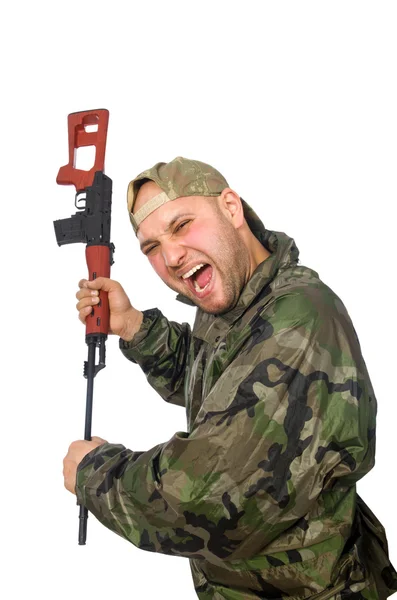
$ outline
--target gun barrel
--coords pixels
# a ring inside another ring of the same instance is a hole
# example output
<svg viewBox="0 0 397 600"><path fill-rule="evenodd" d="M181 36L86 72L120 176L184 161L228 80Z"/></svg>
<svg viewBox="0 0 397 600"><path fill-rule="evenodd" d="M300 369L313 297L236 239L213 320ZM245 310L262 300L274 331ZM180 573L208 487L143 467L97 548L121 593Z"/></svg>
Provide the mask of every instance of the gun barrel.
<svg viewBox="0 0 397 600"><path fill-rule="evenodd" d="M87 342L88 348L87 373L87 384L86 407L85 421L84 440L91 440L92 413L93 399L93 392L95 372L95 358L97 341L94 337ZM80 505L79 516L79 522L78 545L85 545L86 541L87 529L88 509L84 506Z"/></svg>

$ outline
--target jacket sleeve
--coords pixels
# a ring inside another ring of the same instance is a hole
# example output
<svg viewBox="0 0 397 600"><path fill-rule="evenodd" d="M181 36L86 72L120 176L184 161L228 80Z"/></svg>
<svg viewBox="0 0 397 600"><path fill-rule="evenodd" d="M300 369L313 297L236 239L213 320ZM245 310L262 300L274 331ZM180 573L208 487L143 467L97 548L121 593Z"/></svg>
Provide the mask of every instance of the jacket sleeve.
<svg viewBox="0 0 397 600"><path fill-rule="evenodd" d="M143 549L192 558L204 558L212 562L250 558L309 512L326 486L328 490L339 480L344 480L349 487L373 465L374 418L365 378L355 362L361 357L351 325L331 317L324 319L307 306L307 301L289 296L275 301L272 313L260 316L237 357L222 374L205 399L190 434L178 432L167 442L142 453L133 452L120 445L106 444L89 453L79 465L76 490L78 498L104 525Z"/></svg>
<svg viewBox="0 0 397 600"><path fill-rule="evenodd" d="M120 339L119 347L125 357L131 361L140 365L147 377L148 382L161 396L165 401L181 406L185 406L184 391L184 377L191 336L191 330L189 324L185 323L181 324L167 320L158 309L151 309L143 312L144 318L140 329L130 343Z"/></svg>

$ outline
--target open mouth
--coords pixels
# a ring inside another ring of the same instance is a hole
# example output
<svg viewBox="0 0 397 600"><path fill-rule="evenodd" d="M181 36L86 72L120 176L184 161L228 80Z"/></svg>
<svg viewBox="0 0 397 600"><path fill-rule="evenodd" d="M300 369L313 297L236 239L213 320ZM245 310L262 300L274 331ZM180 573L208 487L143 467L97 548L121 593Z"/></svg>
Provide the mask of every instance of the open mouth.
<svg viewBox="0 0 397 600"><path fill-rule="evenodd" d="M202 263L194 267L187 273L183 277L184 282L195 295L202 298L205 293L210 291L213 273L213 269L211 265Z"/></svg>

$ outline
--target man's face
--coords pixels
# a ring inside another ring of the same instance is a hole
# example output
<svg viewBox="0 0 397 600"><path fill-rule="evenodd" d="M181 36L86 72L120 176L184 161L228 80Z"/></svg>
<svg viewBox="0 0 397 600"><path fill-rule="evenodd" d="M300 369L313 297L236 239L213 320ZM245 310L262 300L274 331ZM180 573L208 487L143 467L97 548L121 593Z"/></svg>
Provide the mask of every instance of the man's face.
<svg viewBox="0 0 397 600"><path fill-rule="evenodd" d="M243 287L249 278L250 261L247 248L230 220L217 206L217 199L192 196L168 202L155 210L140 224L137 235L142 251L148 258L153 268L168 287L190 299L205 312L219 314L231 309L236 303ZM154 182L147 182L140 188L134 208L134 213L149 200L162 191Z"/></svg>

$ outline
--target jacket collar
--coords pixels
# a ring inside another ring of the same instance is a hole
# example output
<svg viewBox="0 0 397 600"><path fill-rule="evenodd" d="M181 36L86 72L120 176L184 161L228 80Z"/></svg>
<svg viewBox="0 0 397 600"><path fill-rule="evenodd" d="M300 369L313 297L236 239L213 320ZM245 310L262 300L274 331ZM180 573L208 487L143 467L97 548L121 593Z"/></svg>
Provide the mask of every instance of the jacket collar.
<svg viewBox="0 0 397 600"><path fill-rule="evenodd" d="M293 239L286 235L285 233L266 230L260 242L272 253L269 257L260 263L243 289L237 303L234 308L221 316L221 318L229 323L232 323L239 318L252 303L259 294L274 278L279 270L298 264L299 251Z"/></svg>

